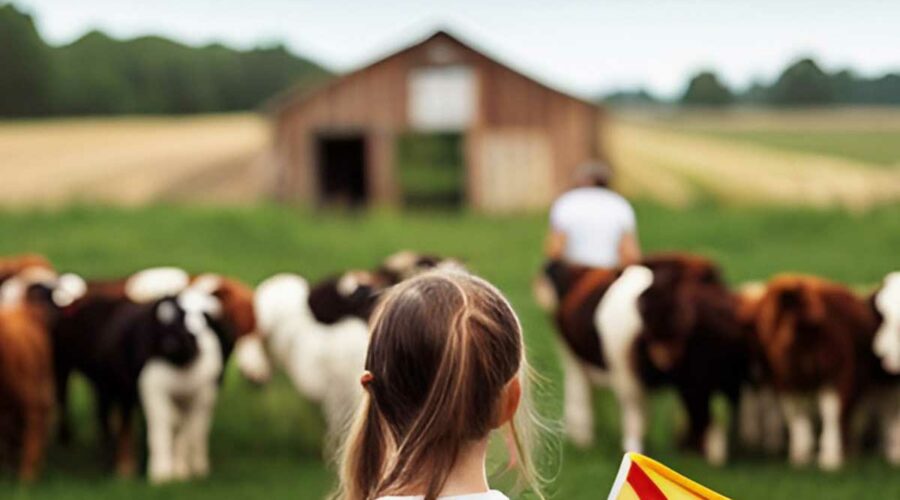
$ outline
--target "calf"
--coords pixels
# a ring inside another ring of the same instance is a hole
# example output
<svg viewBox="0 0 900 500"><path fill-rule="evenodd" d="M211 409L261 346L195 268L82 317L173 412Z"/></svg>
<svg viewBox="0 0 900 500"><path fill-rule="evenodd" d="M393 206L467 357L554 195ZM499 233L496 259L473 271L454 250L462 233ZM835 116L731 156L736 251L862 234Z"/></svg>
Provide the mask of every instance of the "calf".
<svg viewBox="0 0 900 500"><path fill-rule="evenodd" d="M206 476L209 472L208 436L220 380L224 365L224 356L219 334L214 330L222 313L220 301L211 295L190 287L177 296L177 303L184 314L184 326L195 338L198 354L191 362L181 365L164 357L151 358L145 363L138 377L138 386L143 410L146 418L149 453L148 476L151 482L156 483ZM158 310L164 321L172 321L177 313L174 306Z"/></svg>
<svg viewBox="0 0 900 500"><path fill-rule="evenodd" d="M0 457L7 448L11 448L13 459L18 465L18 478L23 481L31 481L37 476L42 460L53 402L52 356L48 330L56 320L59 307L67 305L83 291L83 281L71 274L58 279L53 273L36 276L32 273L24 272L6 278L0 288L0 386Z"/></svg>
<svg viewBox="0 0 900 500"><path fill-rule="evenodd" d="M310 287L299 275L281 274L267 279L257 286L254 303L259 332L266 345L266 350L273 359L287 374L297 390L309 399L320 404L326 418L329 436L333 438L341 431L355 406L361 391L359 376L363 367L368 343L368 329L367 320L351 315L329 324L318 321L310 306Z"/></svg>
<svg viewBox="0 0 900 500"><path fill-rule="evenodd" d="M89 286L86 295L65 308L59 321L52 333L58 399L63 411L66 403L68 377L74 369L86 376L94 388L100 434L105 448L112 452L117 473L126 476L134 473L136 466L132 435L133 429L132 414L138 402L138 378L145 364L151 359L162 358L178 366L186 366L198 355L197 340L185 325L185 314L175 298L169 297L146 303L136 303L102 287L98 290Z"/></svg>
<svg viewBox="0 0 900 500"><path fill-rule="evenodd" d="M122 279L89 282L90 295L94 301L106 301L110 306L106 312L99 311L95 326L106 321L105 315L117 310L116 304L127 302L134 304L151 303L169 296L175 296L189 287L211 295L220 302L222 309L216 331L219 335L219 342L223 363L227 360L235 345L253 334L255 330L255 320L253 312L253 292L251 288L236 279L214 274L204 274L193 276L181 269L174 267L159 267L142 270ZM79 359L84 360L87 353L57 355L57 403L60 411L59 436L61 441L68 442L71 434L69 423L67 402L69 374Z"/></svg>
<svg viewBox="0 0 900 500"><path fill-rule="evenodd" d="M756 316L756 334L773 386L779 397L788 427L790 462L796 466L810 463L815 446L813 416L816 412L821 420L818 460L820 468L831 470L841 467L844 460L845 442L850 419L860 397L872 381L874 362L871 345L876 326L875 316L865 302L845 287L812 276L783 275L772 278L757 305Z"/></svg>
<svg viewBox="0 0 900 500"><path fill-rule="evenodd" d="M283 274L267 279L257 287L254 304L260 335L251 337L240 345L237 354L238 364L245 377L261 382L269 378L271 371L270 358L285 370L299 392L322 406L331 438L335 438L354 409L359 395L358 373L362 370L368 342L368 320L382 291L402 280L435 267L447 266L462 267L455 260L403 251L389 257L375 270L352 270L324 279L311 287L298 275Z"/></svg>
<svg viewBox="0 0 900 500"><path fill-rule="evenodd" d="M723 284L717 267L707 260L698 257L670 254L647 259L641 266L631 266L622 270L593 269L556 262L549 263L545 269L546 280L536 289L541 303L553 309L558 330L565 346L562 350L565 375L565 415L567 432L577 445L588 446L594 438L590 383L610 384L622 410L623 448L628 451L642 451L645 426L644 394L648 388L669 384L677 389L688 412L690 426L682 444L704 451L710 462L721 462L726 458L725 434L710 421L710 400L714 393L722 393L735 405L746 374L746 343L737 318L737 302Z"/></svg>

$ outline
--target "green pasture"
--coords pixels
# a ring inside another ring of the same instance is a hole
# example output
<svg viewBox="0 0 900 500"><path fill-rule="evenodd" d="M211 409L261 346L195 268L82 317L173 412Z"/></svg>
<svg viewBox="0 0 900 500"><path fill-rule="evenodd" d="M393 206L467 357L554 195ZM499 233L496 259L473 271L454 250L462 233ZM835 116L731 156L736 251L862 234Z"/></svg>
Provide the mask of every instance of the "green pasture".
<svg viewBox="0 0 900 500"><path fill-rule="evenodd" d="M540 263L545 216L488 217L447 212L411 214L384 213L317 215L264 205L252 208L153 207L140 209L70 208L59 211L0 212L0 255L28 251L45 253L63 270L77 271L88 277L118 276L148 266L170 264L196 271L219 271L254 283L276 272L295 271L313 280L350 267L369 266L396 249L411 248L457 256L508 294L524 323L530 359L546 380L538 397L542 411L552 419L561 414L561 377L549 323L530 298L530 281ZM263 389L251 386L230 370L218 405L211 443L213 474L206 480L154 489L140 479L118 480L105 473L95 448L89 390L84 383L76 384L74 407L78 440L68 448L52 447L44 477L34 487L18 488L5 476L0 481L0 498L33 499L319 499L334 485L333 469L323 462L320 440L324 425L316 408L299 398L283 378ZM650 203L637 203L642 242L648 251L676 249L703 253L721 261L731 282L760 279L780 271L808 271L862 286L876 283L888 270L900 268L900 204L862 215L833 211L785 211L770 209L731 209L706 204L676 212ZM834 474L790 469L783 460L739 455L725 468L709 468L700 457L681 454L673 446L673 435L682 418L672 394L664 393L654 399L648 452L667 464L735 498L791 499L812 498L900 498L900 475L875 457L854 458L844 471ZM607 393L597 399L597 444L585 452L563 444L560 460L545 456L545 462L557 463L549 490L552 499L604 499L620 461L616 405Z"/></svg>

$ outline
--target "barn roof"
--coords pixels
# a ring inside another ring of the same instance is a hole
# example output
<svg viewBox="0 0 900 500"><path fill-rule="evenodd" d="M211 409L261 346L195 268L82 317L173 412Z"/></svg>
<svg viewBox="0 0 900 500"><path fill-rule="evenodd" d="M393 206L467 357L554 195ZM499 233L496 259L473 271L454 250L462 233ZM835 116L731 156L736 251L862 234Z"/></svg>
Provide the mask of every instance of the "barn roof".
<svg viewBox="0 0 900 500"><path fill-rule="evenodd" d="M342 81L375 66L415 50L437 39L441 39L449 41L488 60L492 63L502 67L521 76L533 84L553 93L585 104L594 107L598 107L596 103L587 100L562 91L521 72L500 61L491 55L445 30L441 29L426 37L414 43L349 72L334 77L319 85L310 88L292 87L278 94L264 103L263 110L269 114L278 115L303 103L317 95L337 85Z"/></svg>

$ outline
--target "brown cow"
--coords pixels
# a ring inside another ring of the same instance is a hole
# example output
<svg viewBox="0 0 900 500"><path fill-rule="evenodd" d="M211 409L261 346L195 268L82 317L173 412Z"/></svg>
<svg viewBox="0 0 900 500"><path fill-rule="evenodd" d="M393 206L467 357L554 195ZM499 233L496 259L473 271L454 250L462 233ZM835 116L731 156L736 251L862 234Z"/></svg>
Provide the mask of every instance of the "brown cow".
<svg viewBox="0 0 900 500"><path fill-rule="evenodd" d="M42 461L53 403L53 378L51 344L48 331L55 322L61 307L76 299L83 291L84 282L72 275L57 277L42 260L37 268L41 273L29 272L36 268L30 265L22 267L20 272L7 277L0 288L0 425L0 445L12 444L14 460L18 466L18 475L21 481L31 481L38 475Z"/></svg>
<svg viewBox="0 0 900 500"><path fill-rule="evenodd" d="M756 307L756 335L774 388L779 396L789 431L789 455L792 465L804 465L811 461L814 448L813 414L818 413L822 422L819 444L818 464L821 468L831 470L842 467L849 421L861 395L871 381L875 364L871 346L876 326L876 318L869 306L845 287L816 277L800 275L781 275L772 279Z"/></svg>

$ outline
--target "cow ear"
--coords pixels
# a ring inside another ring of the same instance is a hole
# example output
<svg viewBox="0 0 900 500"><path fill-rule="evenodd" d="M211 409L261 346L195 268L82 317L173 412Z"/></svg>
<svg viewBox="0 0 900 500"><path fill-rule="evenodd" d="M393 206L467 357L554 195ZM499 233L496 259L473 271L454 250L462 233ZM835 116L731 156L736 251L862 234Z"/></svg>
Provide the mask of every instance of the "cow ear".
<svg viewBox="0 0 900 500"><path fill-rule="evenodd" d="M653 270L653 282L652 286L662 289L674 289L680 280L681 273L679 269L674 266L661 266Z"/></svg>
<svg viewBox="0 0 900 500"><path fill-rule="evenodd" d="M806 305L806 317L809 322L817 324L825 321L827 313L825 304L820 293L810 287L803 287L803 293L804 301Z"/></svg>
<svg viewBox="0 0 900 500"><path fill-rule="evenodd" d="M156 319L162 324L168 326L174 323L178 314L177 307L173 301L169 299L166 299L159 302L156 307Z"/></svg>
<svg viewBox="0 0 900 500"><path fill-rule="evenodd" d="M369 285L365 284L361 284L353 293L350 298L356 301L364 301L373 295L374 291L373 287Z"/></svg>
<svg viewBox="0 0 900 500"><path fill-rule="evenodd" d="M24 298L27 303L47 307L54 307L53 296L53 289L49 286L43 283L34 283L28 285L25 291Z"/></svg>
<svg viewBox="0 0 900 500"><path fill-rule="evenodd" d="M354 296L358 291L361 285L355 274L351 272L347 272L339 279L336 285L336 289L341 296L347 298Z"/></svg>
<svg viewBox="0 0 900 500"><path fill-rule="evenodd" d="M880 291L880 289L872 293L867 299L867 304L873 315L879 322L883 321L883 315L877 304L878 295Z"/></svg>

